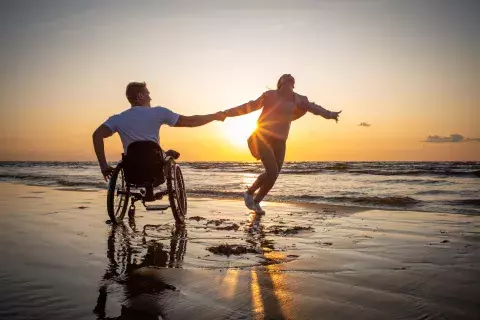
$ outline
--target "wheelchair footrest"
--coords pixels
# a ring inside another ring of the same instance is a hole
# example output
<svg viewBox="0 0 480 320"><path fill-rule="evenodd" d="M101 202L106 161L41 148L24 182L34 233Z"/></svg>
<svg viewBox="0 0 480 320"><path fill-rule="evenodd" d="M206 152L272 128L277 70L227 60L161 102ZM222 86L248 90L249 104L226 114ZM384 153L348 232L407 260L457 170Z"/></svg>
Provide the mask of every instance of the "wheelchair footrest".
<svg viewBox="0 0 480 320"><path fill-rule="evenodd" d="M167 205L148 205L147 207L146 205L146 210L149 211L162 211L167 209L171 206Z"/></svg>

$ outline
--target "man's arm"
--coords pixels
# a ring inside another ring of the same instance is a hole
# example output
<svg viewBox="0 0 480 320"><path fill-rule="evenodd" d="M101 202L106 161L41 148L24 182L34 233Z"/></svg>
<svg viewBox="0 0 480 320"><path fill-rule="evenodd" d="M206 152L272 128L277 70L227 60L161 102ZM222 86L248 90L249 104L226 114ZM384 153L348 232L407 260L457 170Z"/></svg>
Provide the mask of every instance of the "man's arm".
<svg viewBox="0 0 480 320"><path fill-rule="evenodd" d="M263 107L263 103L265 95L265 93L264 93L257 99L233 108L224 111L227 117L234 117L247 114L260 109Z"/></svg>
<svg viewBox="0 0 480 320"><path fill-rule="evenodd" d="M173 126L178 127L197 127L205 125L211 122L216 120L220 121L224 121L226 117L226 116L223 112L219 112L214 114L204 115L186 116L180 115L175 125Z"/></svg>
<svg viewBox="0 0 480 320"><path fill-rule="evenodd" d="M92 139L93 137L93 142L95 151L102 173L106 181L110 177L114 169L108 165L105 155L104 148L104 139L108 137L112 136L113 132L109 127L103 124L97 128L93 134Z"/></svg>

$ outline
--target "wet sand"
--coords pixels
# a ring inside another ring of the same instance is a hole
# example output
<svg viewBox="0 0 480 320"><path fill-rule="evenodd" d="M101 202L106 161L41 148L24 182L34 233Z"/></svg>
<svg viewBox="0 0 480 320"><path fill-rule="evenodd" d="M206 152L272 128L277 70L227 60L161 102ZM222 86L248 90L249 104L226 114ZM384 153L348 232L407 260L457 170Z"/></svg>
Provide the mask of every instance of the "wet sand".
<svg viewBox="0 0 480 320"><path fill-rule="evenodd" d="M189 198L188 220L185 228L175 227L171 212L146 211L139 204L135 219L125 219L125 224L114 227L106 222L106 191L26 186L0 182L0 319L379 319L478 319L480 290L480 217L471 215L370 210L360 208L266 203L266 216L257 216L248 212L240 201Z"/></svg>

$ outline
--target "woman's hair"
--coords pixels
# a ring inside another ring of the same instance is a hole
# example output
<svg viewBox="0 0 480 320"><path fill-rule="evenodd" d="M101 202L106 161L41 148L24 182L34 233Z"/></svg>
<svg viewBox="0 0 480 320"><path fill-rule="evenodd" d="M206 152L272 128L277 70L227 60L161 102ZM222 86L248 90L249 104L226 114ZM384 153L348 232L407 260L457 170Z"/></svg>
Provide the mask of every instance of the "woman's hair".
<svg viewBox="0 0 480 320"><path fill-rule="evenodd" d="M294 82L295 84L295 80L293 76L289 74L283 74L279 79L277 83L277 90L279 90L286 81L290 80Z"/></svg>

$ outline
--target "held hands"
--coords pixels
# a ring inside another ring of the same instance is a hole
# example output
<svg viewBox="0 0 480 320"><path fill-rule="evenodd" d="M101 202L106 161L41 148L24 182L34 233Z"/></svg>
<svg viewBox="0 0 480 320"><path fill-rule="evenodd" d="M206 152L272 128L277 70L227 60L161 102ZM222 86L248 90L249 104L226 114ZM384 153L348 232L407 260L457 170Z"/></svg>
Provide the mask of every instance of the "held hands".
<svg viewBox="0 0 480 320"><path fill-rule="evenodd" d="M339 116L342 111L338 111L340 112L331 112L330 119L334 119L338 124Z"/></svg>
<svg viewBox="0 0 480 320"><path fill-rule="evenodd" d="M218 112L214 114L213 113L214 119L214 120L221 121L223 122L226 118L227 117L225 113L221 111L219 112Z"/></svg>

